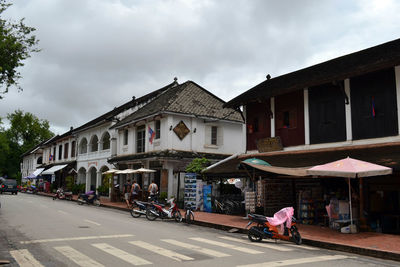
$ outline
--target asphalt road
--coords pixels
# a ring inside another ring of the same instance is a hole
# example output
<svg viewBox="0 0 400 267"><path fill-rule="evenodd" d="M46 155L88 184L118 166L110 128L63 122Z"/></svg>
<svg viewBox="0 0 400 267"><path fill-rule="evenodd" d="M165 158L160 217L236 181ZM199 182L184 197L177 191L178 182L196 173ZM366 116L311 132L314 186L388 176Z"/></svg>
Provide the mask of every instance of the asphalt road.
<svg viewBox="0 0 400 267"><path fill-rule="evenodd" d="M0 260L8 260L12 263L6 266L125 266L140 265L173 266L310 266L399 266L398 262L389 261L301 245L301 246L283 242L273 242L251 243L244 234L235 234L213 229L169 221L149 221L144 217L133 219L129 213L102 207L80 206L73 202L62 200L53 200L47 197L20 193L16 196L7 194L0 195L1 204L0 213Z"/></svg>

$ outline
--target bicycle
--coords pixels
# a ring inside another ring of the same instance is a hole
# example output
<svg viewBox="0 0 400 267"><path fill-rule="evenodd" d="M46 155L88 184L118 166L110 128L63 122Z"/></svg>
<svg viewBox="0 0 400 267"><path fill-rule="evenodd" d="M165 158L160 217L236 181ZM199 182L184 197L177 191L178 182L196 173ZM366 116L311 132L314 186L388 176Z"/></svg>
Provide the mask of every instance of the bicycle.
<svg viewBox="0 0 400 267"><path fill-rule="evenodd" d="M190 224L194 222L194 214L193 210L194 208L189 204L188 203L185 207L185 222L188 224Z"/></svg>

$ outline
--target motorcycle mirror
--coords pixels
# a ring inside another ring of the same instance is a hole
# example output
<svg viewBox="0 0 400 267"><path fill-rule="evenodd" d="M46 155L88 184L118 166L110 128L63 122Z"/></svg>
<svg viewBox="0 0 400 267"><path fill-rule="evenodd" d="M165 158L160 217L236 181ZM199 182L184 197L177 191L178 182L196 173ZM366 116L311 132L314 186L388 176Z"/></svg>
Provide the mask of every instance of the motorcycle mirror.
<svg viewBox="0 0 400 267"><path fill-rule="evenodd" d="M251 221L246 225L245 229L246 229L253 223Z"/></svg>

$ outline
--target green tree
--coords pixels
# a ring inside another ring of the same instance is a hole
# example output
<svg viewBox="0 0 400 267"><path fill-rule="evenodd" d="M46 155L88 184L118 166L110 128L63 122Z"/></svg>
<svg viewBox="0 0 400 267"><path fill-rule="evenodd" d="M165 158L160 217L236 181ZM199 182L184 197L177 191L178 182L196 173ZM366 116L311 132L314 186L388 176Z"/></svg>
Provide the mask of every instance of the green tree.
<svg viewBox="0 0 400 267"><path fill-rule="evenodd" d="M191 163L188 164L185 171L187 172L201 174L201 171L210 165L210 161L207 159L203 157L204 158L197 158L193 159Z"/></svg>
<svg viewBox="0 0 400 267"><path fill-rule="evenodd" d="M4 175L6 174L11 178L20 178L20 169L21 155L34 147L40 143L50 138L54 135L49 129L50 128L48 120L41 120L29 112L25 113L20 110L18 110L13 113L6 116L10 124L9 129L0 128L0 148L4 148L4 156L0 156L0 175ZM1 119L0 121L0 127L1 125Z"/></svg>
<svg viewBox="0 0 400 267"><path fill-rule="evenodd" d="M38 40L35 35L31 34L37 29L24 25L24 19L21 19L17 22L12 22L1 17L3 14L11 4L4 0L0 0L0 89L0 99L2 99L4 94L8 92L10 86L16 86L19 90L23 90L18 83L18 81L21 77L21 75L17 68L24 66L23 61L31 56L31 53L41 51L37 48Z"/></svg>

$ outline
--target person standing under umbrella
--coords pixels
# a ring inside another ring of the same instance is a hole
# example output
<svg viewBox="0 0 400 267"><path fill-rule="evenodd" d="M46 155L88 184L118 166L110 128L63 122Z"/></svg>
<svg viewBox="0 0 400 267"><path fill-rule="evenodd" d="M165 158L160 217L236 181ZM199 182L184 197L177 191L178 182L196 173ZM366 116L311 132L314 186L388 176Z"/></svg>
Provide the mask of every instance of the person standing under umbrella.
<svg viewBox="0 0 400 267"><path fill-rule="evenodd" d="M158 190L158 186L157 185L154 181L153 179L152 181L148 188L148 191L150 195L150 198L152 201L156 199L155 198L157 194Z"/></svg>
<svg viewBox="0 0 400 267"><path fill-rule="evenodd" d="M123 192L126 203L128 208L130 208L130 202L129 204L131 193L131 189L132 185L130 181L130 178L129 180L128 178L127 183L124 184Z"/></svg>

